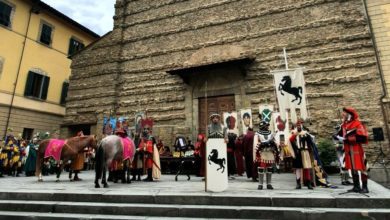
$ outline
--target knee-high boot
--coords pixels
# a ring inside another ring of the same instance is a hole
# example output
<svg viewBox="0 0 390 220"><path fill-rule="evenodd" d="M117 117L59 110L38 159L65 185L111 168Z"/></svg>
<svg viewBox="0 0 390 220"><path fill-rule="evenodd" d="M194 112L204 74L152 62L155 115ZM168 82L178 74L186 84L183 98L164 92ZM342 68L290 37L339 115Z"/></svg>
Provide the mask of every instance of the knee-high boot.
<svg viewBox="0 0 390 220"><path fill-rule="evenodd" d="M135 168L131 169L132 179L130 180L135 181L136 180L137 170L138 169Z"/></svg>
<svg viewBox="0 0 390 220"><path fill-rule="evenodd" d="M368 187L367 184L368 179L367 175L362 173L361 175L362 183L362 188L361 193L369 193Z"/></svg>
<svg viewBox="0 0 390 220"><path fill-rule="evenodd" d="M311 178L311 173L310 175L311 169L305 169L303 170L304 174L304 183L307 187L308 189L313 190Z"/></svg>
<svg viewBox="0 0 390 220"><path fill-rule="evenodd" d="M342 185L349 185L351 184L348 179L349 179L349 173L346 171L342 171L341 175L340 173L341 177L341 181Z"/></svg>
<svg viewBox="0 0 390 220"><path fill-rule="evenodd" d="M353 180L353 185L354 185L352 189L348 190L348 192L360 192L361 190L360 186L359 177L358 173L354 172L352 176Z"/></svg>
<svg viewBox="0 0 390 220"><path fill-rule="evenodd" d="M296 189L301 189L301 178L297 178L299 179L296 179Z"/></svg>
<svg viewBox="0 0 390 220"><path fill-rule="evenodd" d="M143 180L145 181L149 181L149 182L153 181L152 174L152 168L148 168L147 171L147 178Z"/></svg>
<svg viewBox="0 0 390 220"><path fill-rule="evenodd" d="M137 171L137 181L141 181L141 176L143 172L143 169L142 168L138 168Z"/></svg>
<svg viewBox="0 0 390 220"><path fill-rule="evenodd" d="M272 185L271 186L271 182L272 178L271 180L272 174L272 168L267 168L266 178L267 188L268 189L272 189L270 190L274 189Z"/></svg>

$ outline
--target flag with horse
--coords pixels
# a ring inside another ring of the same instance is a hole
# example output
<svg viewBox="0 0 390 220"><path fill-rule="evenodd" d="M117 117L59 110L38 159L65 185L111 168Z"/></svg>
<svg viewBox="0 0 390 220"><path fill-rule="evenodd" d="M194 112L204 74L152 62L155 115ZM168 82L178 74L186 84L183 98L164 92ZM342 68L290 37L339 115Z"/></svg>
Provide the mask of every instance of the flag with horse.
<svg viewBox="0 0 390 220"><path fill-rule="evenodd" d="M296 123L298 118L305 120L308 115L306 105L307 105L306 100L305 82L304 79L303 70L299 68L299 69L278 70L272 72L274 76L274 81L281 119L285 121L286 117L287 111L290 111L290 117L292 122Z"/></svg>

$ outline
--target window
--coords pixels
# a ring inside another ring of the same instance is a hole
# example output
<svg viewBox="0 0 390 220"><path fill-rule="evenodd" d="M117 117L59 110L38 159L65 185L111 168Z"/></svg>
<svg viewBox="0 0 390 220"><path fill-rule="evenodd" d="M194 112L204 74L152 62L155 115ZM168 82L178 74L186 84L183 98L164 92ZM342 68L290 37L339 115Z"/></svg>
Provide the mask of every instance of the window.
<svg viewBox="0 0 390 220"><path fill-rule="evenodd" d="M50 78L46 76L29 71L26 83L25 91L24 95L30 97L34 97L39 99L46 100Z"/></svg>
<svg viewBox="0 0 390 220"><path fill-rule="evenodd" d="M33 136L33 133L34 129L30 128L24 128L23 131L22 138L25 140L31 140Z"/></svg>
<svg viewBox="0 0 390 220"><path fill-rule="evenodd" d="M47 45L50 45L52 40L51 41L52 35L52 27L47 24L43 23L42 22L41 29L40 38L40 42Z"/></svg>
<svg viewBox="0 0 390 220"><path fill-rule="evenodd" d="M61 94L61 98L60 103L61 105L65 105L66 101L67 93L68 93L69 83L67 82L63 82L62 90Z"/></svg>
<svg viewBox="0 0 390 220"><path fill-rule="evenodd" d="M10 27L11 25L11 18L12 6L9 5L2 1L0 1L0 24L6 26L6 27Z"/></svg>
<svg viewBox="0 0 390 220"><path fill-rule="evenodd" d="M70 56L77 52L78 51L84 48L84 44L78 41L73 38L70 39L68 54Z"/></svg>

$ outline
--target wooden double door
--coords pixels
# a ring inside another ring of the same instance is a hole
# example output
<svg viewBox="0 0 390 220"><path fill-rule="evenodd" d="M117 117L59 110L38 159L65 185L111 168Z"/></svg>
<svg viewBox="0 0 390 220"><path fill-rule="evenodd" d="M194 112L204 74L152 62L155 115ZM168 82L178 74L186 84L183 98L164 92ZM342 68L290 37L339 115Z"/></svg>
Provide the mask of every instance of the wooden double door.
<svg viewBox="0 0 390 220"><path fill-rule="evenodd" d="M207 126L210 122L209 117L211 113L219 113L221 116L221 121L223 117L223 112L228 112L235 111L235 102L234 95L228 95L226 96L221 96L211 97L203 98L199 98L199 130L198 132L202 134L206 134L206 130ZM207 102L207 107L206 105Z"/></svg>

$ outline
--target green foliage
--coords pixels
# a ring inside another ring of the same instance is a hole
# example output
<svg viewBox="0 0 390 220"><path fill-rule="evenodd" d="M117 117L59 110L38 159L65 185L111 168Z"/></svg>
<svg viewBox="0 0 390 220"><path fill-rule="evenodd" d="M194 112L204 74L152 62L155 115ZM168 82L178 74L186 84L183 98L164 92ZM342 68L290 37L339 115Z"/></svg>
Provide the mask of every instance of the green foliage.
<svg viewBox="0 0 390 220"><path fill-rule="evenodd" d="M332 162L336 161L337 160L336 151L333 142L327 139L320 139L317 146L318 148L320 158L324 166L330 166Z"/></svg>

